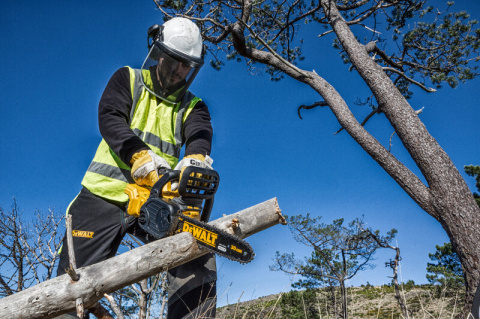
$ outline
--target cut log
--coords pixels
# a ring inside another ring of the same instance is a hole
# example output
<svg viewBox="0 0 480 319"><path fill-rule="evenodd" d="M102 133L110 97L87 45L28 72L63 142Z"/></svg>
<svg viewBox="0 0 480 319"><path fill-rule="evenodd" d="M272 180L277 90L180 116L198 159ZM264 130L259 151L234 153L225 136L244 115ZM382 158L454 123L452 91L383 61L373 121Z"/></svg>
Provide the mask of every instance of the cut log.
<svg viewBox="0 0 480 319"><path fill-rule="evenodd" d="M180 233L180 234L156 241L91 266L76 269L80 280L74 281L66 274L44 282L18 293L11 295L0 300L0 318L18 319L37 318L51 318L76 310L76 300L81 298L86 309L92 306L106 294L111 293L123 287L185 263L208 252L198 247L194 238L190 233ZM234 233L241 238L245 238L274 225L285 222L278 206L276 198L274 198L231 215L223 217L209 223L229 232Z"/></svg>

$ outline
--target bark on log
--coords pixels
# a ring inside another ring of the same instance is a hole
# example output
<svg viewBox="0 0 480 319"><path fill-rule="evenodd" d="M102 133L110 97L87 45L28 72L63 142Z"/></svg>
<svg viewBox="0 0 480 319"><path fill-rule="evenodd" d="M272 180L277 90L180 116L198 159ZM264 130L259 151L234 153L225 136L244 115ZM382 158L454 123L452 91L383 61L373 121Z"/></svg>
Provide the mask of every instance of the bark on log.
<svg viewBox="0 0 480 319"><path fill-rule="evenodd" d="M0 299L0 318L18 319L37 318L52 318L75 310L76 300L81 297L86 308L92 307L107 293L113 292L121 288L171 268L178 266L202 255L208 251L199 248L191 233L182 233L177 235L153 242L97 264L77 269L79 280L74 281L66 274L47 281L10 296ZM274 225L285 222L278 206L276 198L274 198L231 215L225 216L209 223L233 233L241 238L245 238ZM237 218L238 222L233 223L236 227L232 227L232 220Z"/></svg>

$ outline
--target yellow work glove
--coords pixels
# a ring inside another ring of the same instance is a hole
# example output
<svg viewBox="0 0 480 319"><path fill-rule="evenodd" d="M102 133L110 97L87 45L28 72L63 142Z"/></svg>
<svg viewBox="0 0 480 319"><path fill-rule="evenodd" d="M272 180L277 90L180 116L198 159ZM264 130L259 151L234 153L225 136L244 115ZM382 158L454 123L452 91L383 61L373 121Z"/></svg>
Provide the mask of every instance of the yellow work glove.
<svg viewBox="0 0 480 319"><path fill-rule="evenodd" d="M212 167L213 159L212 159L207 155L205 156L201 154L194 154L186 156L175 166L174 170L181 170L185 167L192 166L202 167L201 168L213 169Z"/></svg>
<svg viewBox="0 0 480 319"><path fill-rule="evenodd" d="M195 166L203 168L212 169L212 165L213 161L208 155L205 156L201 154L194 154L186 156L175 166L174 170L181 170L180 179L184 169L189 166ZM176 182L172 182L172 190L176 190L178 187L178 183Z"/></svg>
<svg viewBox="0 0 480 319"><path fill-rule="evenodd" d="M134 180L136 184L140 185L153 186L157 182L159 178L158 173L158 169L164 168L171 169L171 168L167 161L163 158L156 154L150 150L143 150L134 154L130 162L132 165L131 175Z"/></svg>

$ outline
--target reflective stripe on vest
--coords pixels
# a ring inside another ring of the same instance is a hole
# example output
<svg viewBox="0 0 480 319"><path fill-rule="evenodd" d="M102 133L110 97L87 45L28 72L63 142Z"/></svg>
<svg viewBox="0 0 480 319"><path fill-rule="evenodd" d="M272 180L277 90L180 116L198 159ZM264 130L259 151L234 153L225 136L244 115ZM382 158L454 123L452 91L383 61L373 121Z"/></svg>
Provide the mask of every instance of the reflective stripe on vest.
<svg viewBox="0 0 480 319"><path fill-rule="evenodd" d="M140 77L143 73L145 84L151 83L150 72L129 68L130 74L130 79L132 99L132 107L130 115L130 127L135 135L139 136L155 153L166 159L172 168L178 163L181 149L183 145L182 134L183 124L195 105L201 100L188 91L179 104L157 103L156 97L144 88ZM112 151L103 138L81 184L97 196L120 202L126 202L129 198L124 192L127 183L134 183L129 166L122 162L118 156Z"/></svg>

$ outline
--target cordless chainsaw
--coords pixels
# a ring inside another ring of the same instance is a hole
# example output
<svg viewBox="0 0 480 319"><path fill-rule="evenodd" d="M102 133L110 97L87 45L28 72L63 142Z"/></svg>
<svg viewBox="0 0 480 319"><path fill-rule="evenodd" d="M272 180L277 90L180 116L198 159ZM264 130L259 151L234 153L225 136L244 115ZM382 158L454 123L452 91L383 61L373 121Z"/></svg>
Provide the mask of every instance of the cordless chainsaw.
<svg viewBox="0 0 480 319"><path fill-rule="evenodd" d="M213 170L191 166L187 166L181 174L179 170L163 170L159 171L160 178L151 189L134 184L127 185L125 192L130 196L127 211L130 215L137 217L140 227L148 234L147 240L152 241L183 232L190 232L194 237L199 245L216 254L241 263L248 263L254 258L253 248L246 242L237 237L215 227L207 223L211 213L214 197L219 184L219 174ZM185 205L180 199L195 199L204 201L203 210L199 207ZM172 183L178 183L178 187L172 191Z"/></svg>

